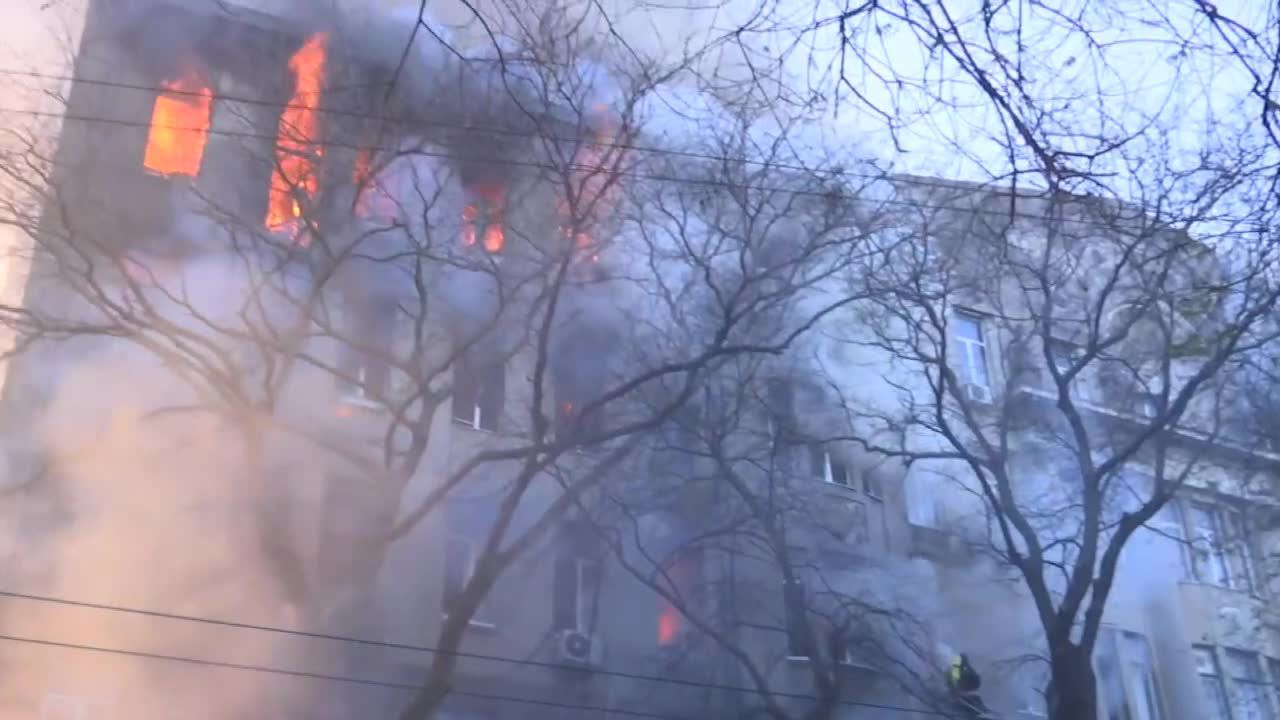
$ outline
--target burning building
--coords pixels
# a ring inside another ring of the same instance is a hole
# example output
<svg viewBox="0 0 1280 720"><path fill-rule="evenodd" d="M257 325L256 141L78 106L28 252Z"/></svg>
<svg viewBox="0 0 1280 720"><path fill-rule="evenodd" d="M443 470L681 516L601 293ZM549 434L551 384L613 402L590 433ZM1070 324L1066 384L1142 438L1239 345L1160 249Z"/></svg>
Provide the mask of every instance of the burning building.
<svg viewBox="0 0 1280 720"><path fill-rule="evenodd" d="M539 475L531 506L507 519L519 531L538 525L539 512L604 446L590 438L629 419L633 406L598 402L617 372L619 346L643 355L662 343L696 345L698 326L644 328L638 300L609 274L619 256L662 266L651 286L701 272L732 282L758 272L766 280L737 293L671 294L671 305L699 309L768 302L812 235L855 231L854 223L829 224L823 191L772 209L779 228L741 254L719 254L718 246L752 232L721 180L700 183L698 194L663 184L641 200L685 211L708 249L705 268L655 242L651 255L612 243L622 121L594 108L575 118L487 62L466 63L436 44L400 68L400 49L377 34L346 33L340 23L197 3L99 0L92 2L67 113L101 120L67 125L41 231L46 242L26 291L30 308L107 325L107 331L19 355L3 403L7 428L37 428L36 440L11 456L14 472L37 477L16 502L24 558L8 574L34 593L114 607L47 610L5 605L5 630L38 643L41 626L69 628L13 662L24 668L3 699L11 717L93 717L101 706L135 718L166 717L180 704L196 717L262 716L264 707L325 718L398 713L436 655L430 651L451 615L461 616L503 493L521 470L508 458L467 479L445 508L389 543L387 533L475 451L513 448L531 440L573 448L559 475ZM840 438L834 399L812 381L818 368L742 360L720 364L690 394L690 408L662 421L640 459L611 467L617 497L646 510L641 520L620 514L622 555L649 561L634 573L617 562L586 511L547 534L468 617L449 717L517 717L609 714L603 708L738 717L771 690L800 707L822 690L813 678L831 677L841 709L877 704L900 712L929 710L893 668L937 669L889 655L921 646L924 637L850 622L837 599L907 603L939 636L988 660L1024 644L1012 623L965 623L965 610L1005 619L1026 608L1025 597L964 584L967 574L995 586L1000 572L977 560L941 511L965 505L915 474ZM1200 486L1177 525L1207 538L1212 550L1189 557L1196 583L1158 576L1180 598L1155 610L1186 631L1157 638L1136 600L1122 604L1098 664L1117 718L1174 719L1175 677L1223 678L1209 670L1247 648L1257 668L1277 652L1263 631L1224 632L1207 607L1258 608L1231 497ZM957 322L970 398L989 407L993 364L978 315ZM890 393L851 368L885 369L885 386L905 385L882 355L839 364L841 349L805 348L838 365L845 390ZM532 334L522 315L545 306L547 278L567 278L563 321ZM743 337L757 342L783 332L792 303L743 319ZM728 446L751 483L731 488L714 452ZM766 690L745 691L746 657L756 664ZM400 456L422 453L410 476L396 475ZM186 367L215 379L192 392ZM569 161L552 177L549 146ZM827 339L857 323L835 316ZM183 411L217 406L219 422ZM656 175L698 174L695 162ZM753 486L769 501L751 508Z"/></svg>

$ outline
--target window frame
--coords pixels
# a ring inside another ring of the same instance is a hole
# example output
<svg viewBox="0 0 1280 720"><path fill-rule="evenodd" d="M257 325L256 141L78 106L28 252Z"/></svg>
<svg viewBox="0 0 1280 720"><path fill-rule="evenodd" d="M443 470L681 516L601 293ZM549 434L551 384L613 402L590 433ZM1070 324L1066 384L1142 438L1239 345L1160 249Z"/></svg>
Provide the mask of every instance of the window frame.
<svg viewBox="0 0 1280 720"><path fill-rule="evenodd" d="M574 567L574 614L575 627L577 631L586 634L595 633L600 603L599 598L603 588L603 564L595 558L581 557L575 557L573 561ZM589 567L594 567L596 574L594 587L589 589L584 582L584 570ZM584 609L586 616L584 620Z"/></svg>
<svg viewBox="0 0 1280 720"><path fill-rule="evenodd" d="M1196 671L1200 686L1201 701L1206 705L1201 709L1216 713L1218 717L1207 716L1206 720L1232 720L1231 715L1230 701L1226 688L1225 679L1221 665L1218 659L1215 646L1199 644L1192 644L1192 653ZM1213 707L1215 698L1208 697L1205 691L1208 683L1213 683L1216 691L1217 709ZM1208 672L1199 661L1200 657L1208 660Z"/></svg>
<svg viewBox="0 0 1280 720"><path fill-rule="evenodd" d="M453 420L473 430L494 433L500 432L505 411L507 397L506 390L506 362L502 360L481 363L476 361L474 347L458 355L454 362L451 395L451 412ZM485 412L486 401L493 392L498 395L491 419ZM459 384L459 374L468 379L466 385ZM468 388L468 393L460 397L460 388ZM459 413L468 407L471 411L465 415Z"/></svg>
<svg viewBox="0 0 1280 720"><path fill-rule="evenodd" d="M447 530L444 546L445 557L442 569L442 616L448 617L452 598L464 591L474 575L478 554L477 547L480 543L465 533L455 530ZM467 624L471 627L494 629L498 626L491 616L489 605L489 594L480 602ZM466 549L466 553L460 588L449 588L450 577L449 564L453 556L452 549L460 546Z"/></svg>
<svg viewBox="0 0 1280 720"><path fill-rule="evenodd" d="M1097 680L1098 699L1101 707L1108 707L1118 700L1123 706L1123 718L1141 720L1166 720L1167 715L1154 654L1148 638L1141 633L1106 626L1100 634L1094 653L1093 664ZM1139 718L1137 711L1139 701L1147 708L1147 718ZM1122 697L1116 698L1109 696L1117 691ZM1140 655L1135 655L1134 648L1140 648ZM1114 674L1107 675L1107 668Z"/></svg>
<svg viewBox="0 0 1280 720"><path fill-rule="evenodd" d="M1184 519L1193 578L1198 582L1254 595L1259 594L1258 573L1252 548L1245 530L1243 513L1237 508L1209 499L1190 499L1185 510ZM1197 520L1198 512L1204 514L1211 521L1210 536L1207 541ZM1228 538L1228 525L1236 529L1238 537ZM1206 576L1209 570L1221 573L1221 579ZM1233 566L1233 556L1239 565L1238 569Z"/></svg>
<svg viewBox="0 0 1280 720"><path fill-rule="evenodd" d="M1268 677L1266 660L1261 653L1238 648L1223 647L1227 673L1230 678L1231 685L1227 700L1234 720L1245 720L1253 717L1244 706L1246 698L1240 690L1245 686L1252 687L1254 694L1251 701L1260 702L1264 714L1261 720L1275 720L1276 716L1273 694L1273 686ZM1241 661L1249 677L1240 677L1237 673L1232 661Z"/></svg>
<svg viewBox="0 0 1280 720"><path fill-rule="evenodd" d="M848 465L836 456L820 442L811 442L809 446L811 473L818 479L828 484L856 490ZM844 477L842 482L836 479L838 475ZM816 463L821 467L812 467ZM837 474L837 468L842 472Z"/></svg>
<svg viewBox="0 0 1280 720"><path fill-rule="evenodd" d="M1086 349L1082 346L1069 341L1054 338L1050 340L1053 356L1057 360L1062 359L1066 360L1066 368L1055 362L1055 366L1059 373L1065 372L1071 367L1082 361ZM1088 366L1082 366L1073 379L1069 387L1070 394L1073 399L1086 403L1095 403L1094 394L1090 386L1092 378Z"/></svg>
<svg viewBox="0 0 1280 720"><path fill-rule="evenodd" d="M985 326L985 316L969 310L958 309L952 312L952 326L948 328L949 340L953 345L962 349L963 362L961 366L964 372L961 384L981 387L989 392L992 390L992 377L988 347L988 335ZM971 322L976 330L977 339L961 337L954 325L959 321ZM981 382L974 375L977 368L981 368ZM973 357L976 348L977 358Z"/></svg>

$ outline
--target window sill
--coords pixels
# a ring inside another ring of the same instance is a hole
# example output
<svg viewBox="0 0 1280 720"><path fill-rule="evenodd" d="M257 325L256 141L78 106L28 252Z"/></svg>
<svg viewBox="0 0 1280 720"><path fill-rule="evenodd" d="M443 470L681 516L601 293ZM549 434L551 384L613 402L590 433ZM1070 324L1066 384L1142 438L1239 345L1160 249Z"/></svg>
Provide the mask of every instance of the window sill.
<svg viewBox="0 0 1280 720"><path fill-rule="evenodd" d="M1194 578L1186 578L1180 582L1184 584L1205 588L1213 591L1229 593L1237 595L1249 597L1260 602L1264 600L1263 596L1255 589L1245 589L1235 588L1208 581L1205 581Z"/></svg>
<svg viewBox="0 0 1280 720"><path fill-rule="evenodd" d="M455 425L477 432L492 435L498 435L499 431L495 429L491 429L475 425L473 422L454 416L452 419Z"/></svg>
<svg viewBox="0 0 1280 720"><path fill-rule="evenodd" d="M865 664L851 661L841 660L836 662L837 667L853 670L859 670L871 672L875 672L874 668ZM808 664L812 662L812 658L808 656L803 656L787 655L785 658L786 662L796 664Z"/></svg>
<svg viewBox="0 0 1280 720"><path fill-rule="evenodd" d="M487 632L496 632L498 628L497 624L493 622L473 618L467 621L467 629L476 630ZM447 620L449 616L447 613L442 613L442 619Z"/></svg>
<svg viewBox="0 0 1280 720"><path fill-rule="evenodd" d="M379 403L375 401L348 391L341 391L338 395L338 402L341 404L360 408L368 410L381 410L383 406Z"/></svg>

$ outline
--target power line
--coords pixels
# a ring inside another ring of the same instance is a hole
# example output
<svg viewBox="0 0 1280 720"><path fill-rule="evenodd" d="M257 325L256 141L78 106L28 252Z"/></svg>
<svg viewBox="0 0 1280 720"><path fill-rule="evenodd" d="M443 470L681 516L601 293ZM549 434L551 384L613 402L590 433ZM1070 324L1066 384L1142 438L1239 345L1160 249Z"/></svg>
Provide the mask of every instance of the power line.
<svg viewBox="0 0 1280 720"><path fill-rule="evenodd" d="M159 128L183 132L200 132L214 135L275 142L278 136L223 129L165 125L155 125L145 122L88 115L78 115L49 111L0 107L0 114L14 114L145 129ZM708 187L719 187L823 198L836 198L854 200L859 197L834 189L829 191L809 190L763 185L738 184L716 179L709 179L620 169L608 172L617 176ZM990 210L979 207L959 207L929 203L916 200L901 200L883 198L872 200L874 204L899 207L915 210L931 210L993 216L1004 219L1012 217L1042 222L1047 221L1044 216L1024 212ZM574 163L559 167L551 164L511 159L467 157L468 161L500 166L523 167L555 172L559 170L601 172L601 167ZM331 140L313 140L308 143L318 147L332 147L360 151L399 152L393 147L361 145ZM1115 224L1072 218L1071 223L1083 226L1101 228L1114 232L1118 229ZM452 160L457 159L454 154L420 149L413 150L412 155ZM910 185L914 180L885 175L886 182ZM927 186L948 187L939 183L934 183Z"/></svg>
<svg viewBox="0 0 1280 720"><path fill-rule="evenodd" d="M245 630L311 639L350 643L364 646L450 656L478 660L650 682L672 684L687 687L760 695L767 694L782 698L817 701L821 699L810 694L781 691L767 691L753 688L641 674L603 668L594 668L457 650L447 650L430 646L391 642L323 632L290 629L277 626L211 618L43 595L0 590L0 597L163 619L203 624L232 629ZM871 702L839 700L840 705L886 710L925 715L946 716L939 712Z"/></svg>
<svg viewBox="0 0 1280 720"><path fill-rule="evenodd" d="M0 640L12 642L169 662L215 668L272 674L307 679L360 685L415 692L420 687L416 684L371 679L251 664L212 660L187 656L117 648L4 634L0 634ZM682 717L637 710L594 705L588 705L473 691L451 690L450 694L493 701L511 702L563 709L599 712L636 717L653 718L660 720L686 720Z"/></svg>
<svg viewBox="0 0 1280 720"><path fill-rule="evenodd" d="M475 131L524 139L543 139L556 142L579 142L594 147L723 162L723 157L698 152L631 143L609 142L550 134L541 134L492 126L454 123L437 120L398 117L330 107L293 104L243 96L216 94L216 100L283 109L308 110L324 114L383 122L395 125L409 125ZM107 80L0 68L0 75L21 76L72 83L193 97L205 97L202 92ZM741 159L743 163L770 169L826 174L835 177L852 177L871 180L880 179L880 175L842 170L825 170L794 164L761 160ZM923 186L948 187L941 182L922 181L912 183Z"/></svg>

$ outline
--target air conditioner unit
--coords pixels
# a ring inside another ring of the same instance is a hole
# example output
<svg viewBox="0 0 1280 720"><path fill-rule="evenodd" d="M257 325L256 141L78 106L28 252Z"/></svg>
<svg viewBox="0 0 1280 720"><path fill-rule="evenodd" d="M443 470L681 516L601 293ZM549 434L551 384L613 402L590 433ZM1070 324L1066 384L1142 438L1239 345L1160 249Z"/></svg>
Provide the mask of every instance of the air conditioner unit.
<svg viewBox="0 0 1280 720"><path fill-rule="evenodd" d="M991 402L991 392L988 387L971 383L966 383L963 387L967 398L972 401L986 404Z"/></svg>
<svg viewBox="0 0 1280 720"><path fill-rule="evenodd" d="M556 643L558 659L563 663L584 666L599 666L603 660L603 645L601 639L596 635L576 630L563 630L558 634Z"/></svg>

